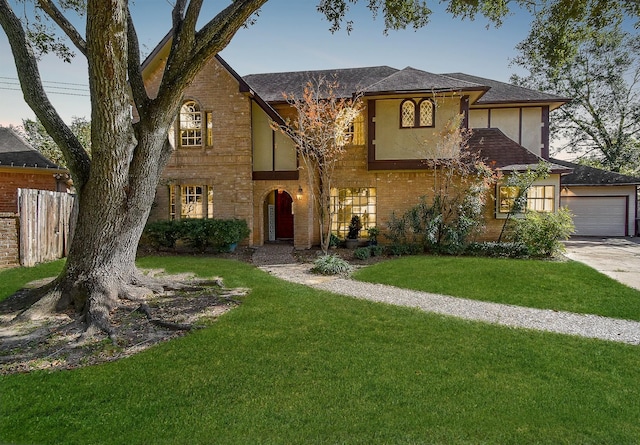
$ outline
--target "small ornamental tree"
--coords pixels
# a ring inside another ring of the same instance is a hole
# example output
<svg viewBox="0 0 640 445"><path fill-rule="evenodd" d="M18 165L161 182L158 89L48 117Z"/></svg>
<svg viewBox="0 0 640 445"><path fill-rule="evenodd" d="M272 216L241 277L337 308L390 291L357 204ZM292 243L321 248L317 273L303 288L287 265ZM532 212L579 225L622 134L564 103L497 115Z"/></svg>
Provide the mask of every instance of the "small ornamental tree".
<svg viewBox="0 0 640 445"><path fill-rule="evenodd" d="M302 168L306 170L311 198L318 215L321 247L325 254L329 247L333 213L330 197L330 192L333 186L335 168L345 152L345 147L349 140L349 131L353 122L362 109L362 102L359 95L351 98L337 97L338 83L334 80L319 78L308 82L304 89L302 98L297 98L292 94L284 94L285 99L296 111L295 117L287 120L285 125L271 124L274 128L289 136L294 142L300 158L303 162Z"/></svg>
<svg viewBox="0 0 640 445"><path fill-rule="evenodd" d="M437 141L434 150L425 162L433 167L434 175L433 197L431 201L431 213L437 216L428 235L426 245L441 250L456 252L463 248L469 237L477 233L484 227L483 212L489 191L498 178L496 172L483 162L478 153L471 151L467 145L472 131L462 127L463 115L460 114L449 120L441 131L437 133Z"/></svg>
<svg viewBox="0 0 640 445"><path fill-rule="evenodd" d="M526 211L527 205L527 192L536 181L543 179L549 176L550 172L550 165L546 162L540 161L534 170L530 168L523 172L513 171L506 179L503 186L512 188L514 194L510 199L512 202L510 209L503 224L502 229L497 241L501 242L504 235L513 215L521 214Z"/></svg>
<svg viewBox="0 0 640 445"><path fill-rule="evenodd" d="M462 114L451 119L435 136L436 144L423 143L422 155L426 164L433 169L434 181L430 195L421 197L420 202L399 217L392 214L388 226L388 236L397 248L407 244L434 252L459 253L464 249L470 238L484 227L483 212L490 189L497 179L496 173L480 159L479 154L470 150L467 145L470 134L469 130L461 127Z"/></svg>

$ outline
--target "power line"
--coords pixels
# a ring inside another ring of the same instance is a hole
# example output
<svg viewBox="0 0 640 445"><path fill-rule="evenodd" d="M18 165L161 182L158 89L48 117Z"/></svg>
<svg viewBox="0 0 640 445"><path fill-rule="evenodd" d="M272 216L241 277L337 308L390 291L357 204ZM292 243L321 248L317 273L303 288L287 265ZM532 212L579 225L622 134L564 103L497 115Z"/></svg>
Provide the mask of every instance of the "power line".
<svg viewBox="0 0 640 445"><path fill-rule="evenodd" d="M50 83L68 85L77 86L81 86L87 88L88 88L88 84L73 83L69 82L52 81L42 80L42 83ZM2 79L14 81L19 81L19 79L15 77L6 77L0 76L0 79Z"/></svg>
<svg viewBox="0 0 640 445"><path fill-rule="evenodd" d="M82 97L90 97L88 89L88 85L78 83L54 81L42 81L46 93L51 94ZM22 91L18 78L12 77L0 76L0 88L1 90L18 91ZM55 86L58 85L69 85L69 87L61 86ZM72 88L76 86L82 87L84 88ZM74 93L73 91L81 92L79 93ZM49 85L54 84L56 85ZM80 94L85 93L87 94Z"/></svg>
<svg viewBox="0 0 640 445"><path fill-rule="evenodd" d="M53 91L47 90L45 91L49 94L53 94L71 96L90 97L90 95L88 94L82 94L66 92L58 91ZM0 86L0 90L18 91L22 91L21 88L12 88Z"/></svg>
<svg viewBox="0 0 640 445"><path fill-rule="evenodd" d="M76 91L87 92L89 91L85 88L73 88L69 87L53 86L44 85L45 90L46 89L50 89L48 88L59 90L65 90ZM20 84L16 82L12 82L2 81L0 80L0 85L4 85L15 86L20 87ZM1 76L0 79L3 79ZM75 85L73 84L68 84L71 85Z"/></svg>

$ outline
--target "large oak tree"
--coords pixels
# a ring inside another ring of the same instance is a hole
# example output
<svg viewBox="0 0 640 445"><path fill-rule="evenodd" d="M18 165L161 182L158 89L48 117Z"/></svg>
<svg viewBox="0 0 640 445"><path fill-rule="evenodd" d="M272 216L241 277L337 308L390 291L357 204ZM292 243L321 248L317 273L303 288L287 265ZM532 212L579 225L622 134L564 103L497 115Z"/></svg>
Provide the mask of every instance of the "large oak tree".
<svg viewBox="0 0 640 445"><path fill-rule="evenodd" d="M9 40L25 100L62 151L73 178L79 203L78 222L64 271L26 314L35 315L73 307L84 316L89 329L110 332L109 312L118 305L119 298L129 298L158 286L138 272L135 265L136 248L150 210L161 173L172 152L166 135L179 108L184 90L208 60L224 48L235 34L267 0L232 0L198 30L204 0L174 0L172 9L171 48L157 95L150 98L143 83L138 39L127 0L16 0L20 5L14 8L7 0L0 0L0 24ZM52 21L76 50L87 59L91 101L91 158L51 104L43 88L35 49L54 49L67 59L70 53L42 27L28 29L26 23L15 12L26 10L22 4L33 4L40 17ZM384 17L386 30L426 25L431 12L423 0L362 0L371 11ZM566 10L572 24L591 18L601 9L623 10L638 18L640 7L636 0L613 2L606 0L548 0L540 3L558 6L560 16ZM448 11L455 16L470 18L480 14L497 24L507 14L510 3L527 6L537 3L530 0L448 0ZM319 0L317 8L337 31L341 26L352 27L346 11L358 0ZM67 12L80 12L87 18L84 36L68 17ZM140 120L132 123L130 109L132 99Z"/></svg>

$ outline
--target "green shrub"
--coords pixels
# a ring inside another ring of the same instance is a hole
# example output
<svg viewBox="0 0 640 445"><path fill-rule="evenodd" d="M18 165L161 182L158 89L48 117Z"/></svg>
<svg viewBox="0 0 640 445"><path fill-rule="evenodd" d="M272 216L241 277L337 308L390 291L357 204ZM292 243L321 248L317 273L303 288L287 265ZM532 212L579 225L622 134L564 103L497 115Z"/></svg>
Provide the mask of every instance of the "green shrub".
<svg viewBox="0 0 640 445"><path fill-rule="evenodd" d="M475 242L469 244L465 250L465 254L473 256L477 256L503 258L525 258L529 256L529 251L526 245L520 242Z"/></svg>
<svg viewBox="0 0 640 445"><path fill-rule="evenodd" d="M314 261L314 267L310 270L314 273L325 275L336 275L340 274L344 275L348 274L352 271L352 267L349 263L338 256L334 255L324 255Z"/></svg>
<svg viewBox="0 0 640 445"><path fill-rule="evenodd" d="M158 221L147 224L144 230L144 234L154 248L162 247L167 248L174 248L177 240L181 237L181 230L176 221L170 221Z"/></svg>
<svg viewBox="0 0 640 445"><path fill-rule="evenodd" d="M568 239L575 229L571 215L568 209L562 208L555 213L531 211L527 212L524 218L517 220L515 227L515 240L526 245L531 255L540 257L551 256L560 252L564 251L564 245L559 241Z"/></svg>
<svg viewBox="0 0 640 445"><path fill-rule="evenodd" d="M362 247L354 250L353 255L356 259L363 260L370 258L371 254L371 251L369 247Z"/></svg>
<svg viewBox="0 0 640 445"><path fill-rule="evenodd" d="M377 256L375 257L383 256L385 253L385 247L380 245L374 245L370 247L370 251L372 256Z"/></svg>
<svg viewBox="0 0 640 445"><path fill-rule="evenodd" d="M235 219L182 219L170 221L159 221L148 224L145 230L145 235L155 247L163 247L174 248L177 240L181 240L191 247L203 251L210 247L220 251L227 251L230 245L240 242L251 233L245 220Z"/></svg>

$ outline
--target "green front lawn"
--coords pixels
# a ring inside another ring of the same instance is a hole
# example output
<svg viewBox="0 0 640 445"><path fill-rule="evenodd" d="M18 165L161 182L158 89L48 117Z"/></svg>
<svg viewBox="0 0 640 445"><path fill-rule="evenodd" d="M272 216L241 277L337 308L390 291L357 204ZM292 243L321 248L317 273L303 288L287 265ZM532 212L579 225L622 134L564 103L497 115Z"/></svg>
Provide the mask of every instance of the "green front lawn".
<svg viewBox="0 0 640 445"><path fill-rule="evenodd" d="M354 274L354 278L363 281L387 284L399 287L472 299L530 307L599 315L640 321L640 291L621 284L581 263L572 261L562 262L440 256L411 256L383 262L361 269Z"/></svg>
<svg viewBox="0 0 640 445"><path fill-rule="evenodd" d="M228 285L253 288L242 304L209 327L120 361L72 371L0 376L0 443L59 444L245 444L249 443L360 444L476 443L515 444L636 443L640 441L640 386L640 350L634 346L482 324L343 297L278 280L244 263L206 258L152 257L139 260L142 267L162 267L172 272L193 271L203 276L222 275Z"/></svg>

